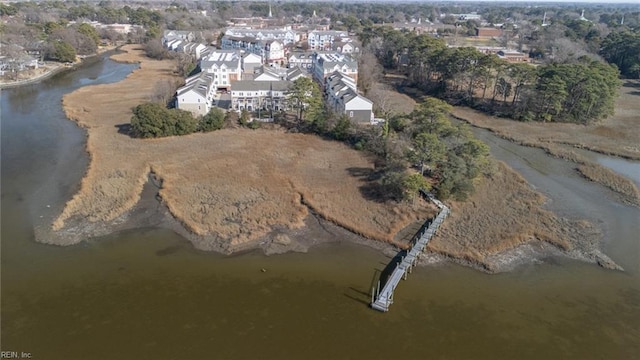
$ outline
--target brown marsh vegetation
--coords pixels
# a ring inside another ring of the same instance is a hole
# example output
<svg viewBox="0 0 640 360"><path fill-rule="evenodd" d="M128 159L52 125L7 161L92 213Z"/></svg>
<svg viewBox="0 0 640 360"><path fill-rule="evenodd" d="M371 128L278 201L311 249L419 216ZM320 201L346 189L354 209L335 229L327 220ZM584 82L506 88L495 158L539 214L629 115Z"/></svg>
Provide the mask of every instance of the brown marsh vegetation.
<svg viewBox="0 0 640 360"><path fill-rule="evenodd" d="M544 145L551 143L569 145L580 148L584 148L605 154L619 156L631 159L640 160L640 118L640 93L638 89L640 85L640 81L634 80L626 80L624 86L620 88L618 97L615 104L615 115L595 124L586 126L582 125L563 123L522 122L501 118L493 117L465 107L456 107L453 112L454 116L464 119L474 125L480 127L490 129L499 135L523 143Z"/></svg>
<svg viewBox="0 0 640 360"><path fill-rule="evenodd" d="M516 142L522 145L542 148L550 155L568 160L578 164L576 170L589 179L604 185L621 195L623 201L640 207L640 191L631 180L603 166L591 161L571 150L572 147L586 149L605 154L623 157L635 160L640 160L640 111L640 94L637 90L640 85L640 81L628 80L621 89L616 103L615 115L596 124L587 126L563 123L522 122L490 116L469 108L461 107L454 107L452 115L475 126L487 129L499 136Z"/></svg>
<svg viewBox="0 0 640 360"><path fill-rule="evenodd" d="M566 251L572 249L575 243L594 230L589 223L580 221L571 224L571 229L567 226L567 222L548 210L543 209L545 198L530 187L526 180L502 162L497 162L496 170L490 177L479 179L475 193L465 202L455 202L451 204L452 212L450 217L444 224L441 233L429 244L429 248L436 252L482 265L488 270L492 270L493 264L486 259L491 255L534 241L546 242Z"/></svg>
<svg viewBox="0 0 640 360"><path fill-rule="evenodd" d="M143 140L118 132L128 124L133 107L148 100L156 81L175 80L171 62L147 59L140 50L128 46L125 53L114 56L115 60L141 62L141 67L120 83L85 87L65 96L63 100L66 114L88 130L87 149L92 160L78 192L66 205L61 215L53 224L54 230L64 229L65 223L74 220L101 223L111 222L126 214L139 200L142 188L150 171L163 182L158 194L173 216L194 234L203 236L202 240L214 238L234 248L240 248L267 235L275 229L302 227L310 211L368 238L403 245L394 241L394 235L408 225L432 216L435 208L418 201L417 206L380 201L365 190L375 169L373 160L341 143L324 140L314 135L292 134L277 130L229 129L185 136ZM532 241L544 241L566 250L572 246L566 223L541 207L544 200L520 176L501 163L492 178L480 180L476 193L466 202L453 204L453 216L429 247L439 253L481 264L490 269L486 256Z"/></svg>
<svg viewBox="0 0 640 360"><path fill-rule="evenodd" d="M272 130L231 129L185 136L144 140L132 138L122 132L129 122L133 107L148 100L156 82L175 78L171 62L147 59L135 46L127 46L124 53L113 56L118 61L140 62L141 67L120 83L85 87L65 96L63 102L67 116L88 130L87 148L91 161L78 193L67 203L63 212L53 225L54 230L62 229L70 218L93 222L108 222L122 216L137 203L148 174L152 172L163 181L160 196L172 214L192 232L198 235L210 235L236 245L260 239L276 227L296 228L302 226L310 208L321 216L368 238L392 242L394 234L408 224L433 214L433 207L423 203L414 206L381 201L368 197L361 191L374 167L373 160L341 143L323 140L313 135L293 134Z"/></svg>

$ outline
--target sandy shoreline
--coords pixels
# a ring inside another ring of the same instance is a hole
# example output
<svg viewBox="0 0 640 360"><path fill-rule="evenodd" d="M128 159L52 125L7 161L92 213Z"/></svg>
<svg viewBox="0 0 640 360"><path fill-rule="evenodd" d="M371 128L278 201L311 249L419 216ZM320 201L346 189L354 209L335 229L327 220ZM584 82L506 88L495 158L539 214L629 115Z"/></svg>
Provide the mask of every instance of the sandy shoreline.
<svg viewBox="0 0 640 360"><path fill-rule="evenodd" d="M154 140L133 139L117 132L117 126L129 122L132 107L147 100L155 85L147 79L174 78L171 63L144 58L140 51L131 46L111 57L116 61L139 62L141 66L120 83L84 87L64 97L63 104L66 115L88 131L87 146L90 163L77 194L68 202L52 228L45 226L36 229L36 240L64 246L131 228L150 227L170 228L190 240L198 249L229 254L258 248L269 254L291 251L306 251L312 246L338 238L372 246L392 256L400 244L393 238L401 230L436 213L434 207L421 203L416 209L407 205L382 203L366 198L360 191L374 167L371 159L339 143L325 141L314 136L263 130L255 131L239 129ZM503 209L498 213L474 210L485 194L497 191L503 199L504 188L495 187L496 179L486 180L468 203L453 204L454 215L445 225L445 231L429 245L433 253L424 260L425 264L441 263L448 258L490 272L506 271L522 263L560 254L592 262L608 263L606 256L599 257L597 247L600 234L588 225L577 226L543 209L543 199L521 178L506 166L499 165L498 176L511 187L512 196L526 195L529 199L506 206L485 205L488 210ZM488 232L483 216L493 216L503 221ZM149 182L150 173L163 181L159 189ZM586 248L577 238L590 238ZM464 224L465 232L455 232L460 224ZM536 218L542 227L530 226ZM138 90L130 97L132 87ZM480 240L470 244L469 238Z"/></svg>

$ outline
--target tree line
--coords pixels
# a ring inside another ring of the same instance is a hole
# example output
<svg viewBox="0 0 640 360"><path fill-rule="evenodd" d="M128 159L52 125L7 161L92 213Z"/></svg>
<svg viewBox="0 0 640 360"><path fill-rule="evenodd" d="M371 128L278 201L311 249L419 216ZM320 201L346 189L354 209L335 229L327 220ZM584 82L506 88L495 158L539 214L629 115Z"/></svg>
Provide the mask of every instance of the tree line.
<svg viewBox="0 0 640 360"><path fill-rule="evenodd" d="M492 54L485 54L472 47L448 47L444 40L427 35L417 35L384 27L363 29L361 39L374 53L386 70L402 72L407 75L406 86L417 88L429 94L444 99L453 104L465 104L499 116L504 116L522 120L553 121L587 124L601 119L613 114L614 101L620 84L617 67L584 56L571 63L553 63L535 66L525 63L510 63Z"/></svg>
<svg viewBox="0 0 640 360"><path fill-rule="evenodd" d="M640 79L640 28L610 33L603 41L599 54L610 63L617 65L622 75L631 78Z"/></svg>

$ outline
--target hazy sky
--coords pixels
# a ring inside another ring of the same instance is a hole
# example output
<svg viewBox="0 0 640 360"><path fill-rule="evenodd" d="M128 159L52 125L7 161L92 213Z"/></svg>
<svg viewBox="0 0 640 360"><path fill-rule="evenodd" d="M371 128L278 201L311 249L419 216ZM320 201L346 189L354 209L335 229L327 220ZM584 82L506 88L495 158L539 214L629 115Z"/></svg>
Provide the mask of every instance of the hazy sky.
<svg viewBox="0 0 640 360"><path fill-rule="evenodd" d="M617 3L634 4L638 4L640 7L640 0L440 0L438 1L459 2L506 2L513 3L511 2L526 3L547 2L560 3L579 3L602 4L613 4ZM396 0L399 1L404 1L402 0ZM436 2L439 0L435 0Z"/></svg>

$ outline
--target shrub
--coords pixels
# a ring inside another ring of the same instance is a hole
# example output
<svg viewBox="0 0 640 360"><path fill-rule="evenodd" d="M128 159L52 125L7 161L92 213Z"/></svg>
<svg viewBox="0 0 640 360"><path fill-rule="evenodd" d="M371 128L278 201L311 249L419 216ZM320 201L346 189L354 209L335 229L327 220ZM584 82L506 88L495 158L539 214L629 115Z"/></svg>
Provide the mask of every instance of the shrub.
<svg viewBox="0 0 640 360"><path fill-rule="evenodd" d="M132 130L132 135L136 137L145 138L152 138L179 135L184 135L196 132L198 123L189 112L183 110L175 109L170 110L159 104L155 103L145 103L135 107L133 111L134 114L131 120Z"/></svg>
<svg viewBox="0 0 640 360"><path fill-rule="evenodd" d="M224 113L221 109L214 107L209 113L202 117L199 123L198 129L203 132L207 132L222 129L224 126L226 117Z"/></svg>

